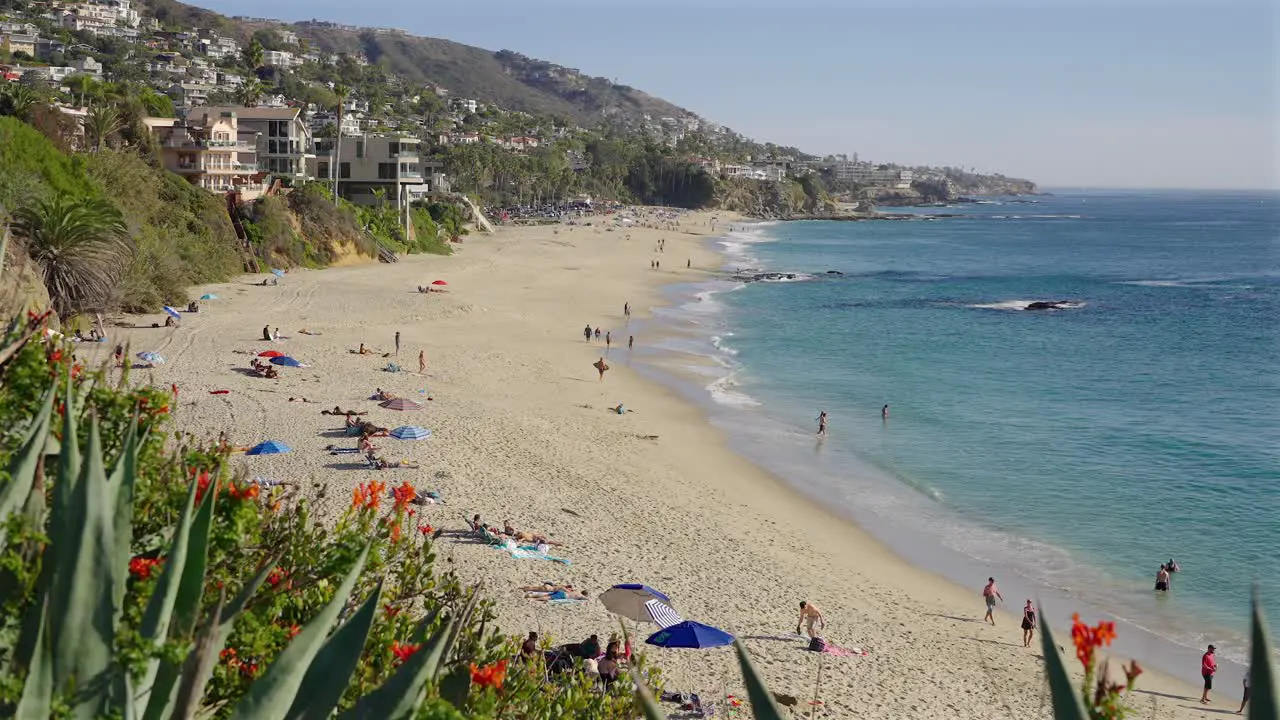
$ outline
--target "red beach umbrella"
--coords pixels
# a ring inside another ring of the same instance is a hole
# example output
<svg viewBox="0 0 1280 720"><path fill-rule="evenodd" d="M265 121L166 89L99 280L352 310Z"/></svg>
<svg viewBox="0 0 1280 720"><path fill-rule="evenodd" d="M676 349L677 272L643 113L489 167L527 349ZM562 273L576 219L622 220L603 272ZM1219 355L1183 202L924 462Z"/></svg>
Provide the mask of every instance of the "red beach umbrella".
<svg viewBox="0 0 1280 720"><path fill-rule="evenodd" d="M436 280L431 283L431 284L437 286L444 286L448 284L446 281L442 280Z"/></svg>
<svg viewBox="0 0 1280 720"><path fill-rule="evenodd" d="M423 409L423 405L407 398L396 398L380 403L380 407L392 410L401 411L417 411Z"/></svg>
<svg viewBox="0 0 1280 720"><path fill-rule="evenodd" d="M269 351L264 351L258 354L258 357L264 357L271 358L280 357L286 355L283 352L275 350L267 350Z"/></svg>

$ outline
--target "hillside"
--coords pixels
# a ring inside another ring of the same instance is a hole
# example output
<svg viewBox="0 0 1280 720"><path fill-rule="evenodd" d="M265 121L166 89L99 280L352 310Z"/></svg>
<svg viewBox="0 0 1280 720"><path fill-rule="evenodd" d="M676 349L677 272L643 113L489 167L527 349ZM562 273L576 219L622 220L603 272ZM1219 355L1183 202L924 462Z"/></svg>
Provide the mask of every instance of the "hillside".
<svg viewBox="0 0 1280 720"><path fill-rule="evenodd" d="M294 32L311 47L329 53L361 54L372 64L381 65L409 86L432 84L447 89L455 97L471 98L509 110L571 118L578 124L590 127L605 119L637 120L647 114L655 118L693 116L689 111L635 89L507 50L493 51L442 39L421 37L372 29L353 29L319 21L281 24L233 19L208 10L169 0L141 0L140 5L149 9L167 26L190 28L212 28L246 43L256 30L288 29Z"/></svg>

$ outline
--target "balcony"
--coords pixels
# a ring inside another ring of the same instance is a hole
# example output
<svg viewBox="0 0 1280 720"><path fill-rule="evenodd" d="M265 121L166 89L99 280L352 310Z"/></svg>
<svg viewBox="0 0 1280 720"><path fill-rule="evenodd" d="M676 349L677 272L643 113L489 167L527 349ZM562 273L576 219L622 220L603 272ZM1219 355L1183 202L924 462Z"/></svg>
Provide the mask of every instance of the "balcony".
<svg viewBox="0 0 1280 720"><path fill-rule="evenodd" d="M237 163L209 164L179 164L172 170L179 174L189 175L212 174L218 174L223 175L230 174L241 175L265 172L259 164Z"/></svg>

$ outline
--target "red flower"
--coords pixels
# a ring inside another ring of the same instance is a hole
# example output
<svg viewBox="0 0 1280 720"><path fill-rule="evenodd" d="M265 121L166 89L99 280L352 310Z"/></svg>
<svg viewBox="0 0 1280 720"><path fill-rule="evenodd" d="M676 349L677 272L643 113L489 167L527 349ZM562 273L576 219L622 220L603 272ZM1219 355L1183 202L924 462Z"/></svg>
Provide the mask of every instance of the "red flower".
<svg viewBox="0 0 1280 720"><path fill-rule="evenodd" d="M197 488L195 501L197 505L201 502L204 495L210 485L211 479L207 471L200 471L196 478Z"/></svg>
<svg viewBox="0 0 1280 720"><path fill-rule="evenodd" d="M402 663L415 653L421 648L421 644L406 643L402 644L397 641L393 641L391 648L392 653L396 658L398 663Z"/></svg>
<svg viewBox="0 0 1280 720"><path fill-rule="evenodd" d="M408 481L404 481L401 485L393 490L394 504L395 510L399 511L406 508L409 502L416 497L416 490Z"/></svg>
<svg viewBox="0 0 1280 720"><path fill-rule="evenodd" d="M423 525L418 527L418 530L425 536L431 535L434 531L433 527L429 525Z"/></svg>
<svg viewBox="0 0 1280 720"><path fill-rule="evenodd" d="M287 578L289 572L279 567L275 567L269 574L266 582L273 587L277 587L283 581Z"/></svg>
<svg viewBox="0 0 1280 720"><path fill-rule="evenodd" d="M504 659L492 665L478 668L474 663L470 665L472 683L482 687L492 687L498 690L502 687L507 669L507 660Z"/></svg>
<svg viewBox="0 0 1280 720"><path fill-rule="evenodd" d="M226 648L219 655L220 659L225 660L236 657L236 652L234 648Z"/></svg>
<svg viewBox="0 0 1280 720"><path fill-rule="evenodd" d="M402 610L390 604L384 604L384 614L387 619L395 618Z"/></svg>
<svg viewBox="0 0 1280 720"><path fill-rule="evenodd" d="M145 580L150 578L153 570L162 563L162 559L153 559L136 557L130 560L129 567L130 574L140 580Z"/></svg>
<svg viewBox="0 0 1280 720"><path fill-rule="evenodd" d="M56 363L62 360L63 355L61 350L54 350L50 355L49 359L51 363Z"/></svg>
<svg viewBox="0 0 1280 720"><path fill-rule="evenodd" d="M255 499L259 496L260 490L259 486L255 483L246 484L245 486L239 486L233 482L228 485L228 494L232 499L243 500L250 500Z"/></svg>
<svg viewBox="0 0 1280 720"><path fill-rule="evenodd" d="M293 624L288 630L288 638L291 639L300 633L301 629L299 625Z"/></svg>

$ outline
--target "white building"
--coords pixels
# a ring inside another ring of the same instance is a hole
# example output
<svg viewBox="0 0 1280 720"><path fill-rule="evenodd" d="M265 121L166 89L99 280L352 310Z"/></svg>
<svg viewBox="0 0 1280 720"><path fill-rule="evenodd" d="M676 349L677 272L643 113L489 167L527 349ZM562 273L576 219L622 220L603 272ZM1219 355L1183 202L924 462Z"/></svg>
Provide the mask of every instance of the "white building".
<svg viewBox="0 0 1280 720"><path fill-rule="evenodd" d="M349 113L343 113L339 120L338 113L329 111L318 111L311 114L307 121L313 136L325 127L331 124L337 127L341 121L340 131L345 136L352 136L361 134L361 122L359 118Z"/></svg>
<svg viewBox="0 0 1280 720"><path fill-rule="evenodd" d="M859 184L902 189L910 189L914 176L913 171L874 165L863 162L844 160L836 160L832 167L835 179Z"/></svg>
<svg viewBox="0 0 1280 720"><path fill-rule="evenodd" d="M450 109L459 112L464 112L470 114L476 113L478 109L478 103L475 99L459 98L452 98L449 103Z"/></svg>
<svg viewBox="0 0 1280 720"><path fill-rule="evenodd" d="M277 29L275 31L278 38L286 45L295 46L299 45L299 36L294 32L289 30Z"/></svg>
<svg viewBox="0 0 1280 720"><path fill-rule="evenodd" d="M285 51L268 50L263 52L263 65L267 67L275 67L283 69L288 69L299 66L302 63L291 52Z"/></svg>

